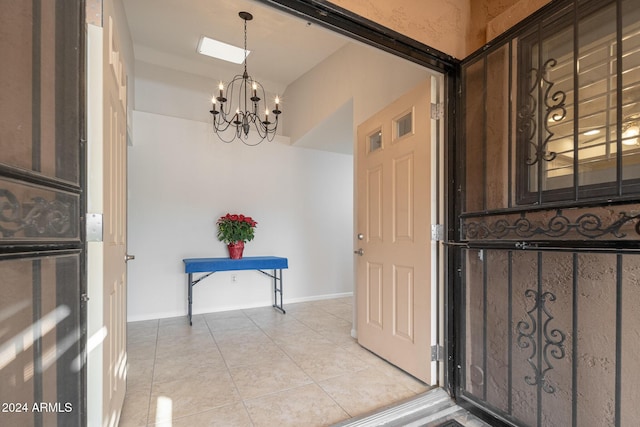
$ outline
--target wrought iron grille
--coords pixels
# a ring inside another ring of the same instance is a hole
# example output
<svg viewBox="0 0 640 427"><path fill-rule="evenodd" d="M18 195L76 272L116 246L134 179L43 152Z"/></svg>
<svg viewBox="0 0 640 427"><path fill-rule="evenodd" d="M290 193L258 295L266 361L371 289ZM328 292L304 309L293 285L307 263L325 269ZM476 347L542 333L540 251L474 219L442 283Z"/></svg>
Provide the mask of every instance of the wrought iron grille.
<svg viewBox="0 0 640 427"><path fill-rule="evenodd" d="M560 122L566 118L566 113L565 103L567 95L563 90L553 90L554 82L550 80L549 70L557 65L557 59L551 58L544 62L540 69L532 68L528 71L526 81L530 83L528 92L520 107L518 114L518 133L530 150L523 150L526 156L525 165L532 166L539 162L551 162L557 157L557 153L549 150L548 146L554 134L548 122ZM542 132L538 131L538 121L542 124ZM543 120L537 120L540 115ZM542 114L537 114L539 109Z"/></svg>
<svg viewBox="0 0 640 427"><path fill-rule="evenodd" d="M23 204L15 193L5 188L0 188L0 238L32 237L45 238L77 237L77 225L72 220L77 221L77 215L73 215L78 207L78 198L72 195L62 195L62 198L68 198L70 202L60 201L60 195L48 190L40 189L40 195L31 197ZM43 196L49 196L49 199Z"/></svg>
<svg viewBox="0 0 640 427"><path fill-rule="evenodd" d="M640 42L640 25L627 19L619 24L616 18L618 11L616 3L603 4L584 2L574 8L541 21L518 39L516 85L518 94L516 119L518 204L605 196L618 196L635 191L640 175L640 146L636 137L640 133L638 95L640 60L638 49ZM620 13L623 7L631 14L636 13L630 3L621 2Z"/></svg>
<svg viewBox="0 0 640 427"><path fill-rule="evenodd" d="M612 206L545 210L541 211L521 211L517 213L508 212L489 214L475 214L461 218L461 227L462 239L471 241L507 239L511 240L532 239L552 239L556 241L561 239L606 240L619 240L634 241L640 238L640 205L626 205Z"/></svg>
<svg viewBox="0 0 640 427"><path fill-rule="evenodd" d="M454 244L448 246L452 257L456 261L454 306L462 308L456 323L456 393L459 400L513 426L613 426L634 425L640 417L637 386L640 381L640 366L637 362L640 346L640 246L640 136L628 133L640 116L640 2L632 0L563 0L554 2L492 45L462 62L462 130L456 149L456 220Z"/></svg>
<svg viewBox="0 0 640 427"><path fill-rule="evenodd" d="M570 253L549 251L466 249L462 251L466 285L462 291L464 306L461 393L463 399L490 410L511 424L531 426L576 426L633 425L640 415L637 400L637 385L640 378L636 355L640 348L637 337L640 333L637 308L640 303L640 254L577 250Z"/></svg>

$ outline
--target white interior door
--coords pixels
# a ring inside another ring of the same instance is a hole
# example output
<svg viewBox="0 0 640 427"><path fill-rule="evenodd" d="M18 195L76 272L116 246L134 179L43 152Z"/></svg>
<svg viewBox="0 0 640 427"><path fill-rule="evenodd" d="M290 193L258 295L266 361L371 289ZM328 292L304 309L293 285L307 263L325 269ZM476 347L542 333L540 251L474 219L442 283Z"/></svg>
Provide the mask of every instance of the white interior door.
<svg viewBox="0 0 640 427"><path fill-rule="evenodd" d="M103 28L88 24L88 142L89 160L88 199L88 222L92 223L92 218L102 218L102 237L88 236L88 286L90 299L88 309L89 350L88 369L88 417L89 425L117 427L126 391L126 204L126 117L126 84L125 64L118 50L119 42L114 24L109 14L105 12Z"/></svg>
<svg viewBox="0 0 640 427"><path fill-rule="evenodd" d="M435 382L431 375L430 351L432 339L432 253L430 235L430 227L435 196L432 192L431 155L432 138L430 113L431 95L431 78L361 124L357 132L356 169L356 234L355 246L357 255L356 272L357 336L361 345L428 384Z"/></svg>

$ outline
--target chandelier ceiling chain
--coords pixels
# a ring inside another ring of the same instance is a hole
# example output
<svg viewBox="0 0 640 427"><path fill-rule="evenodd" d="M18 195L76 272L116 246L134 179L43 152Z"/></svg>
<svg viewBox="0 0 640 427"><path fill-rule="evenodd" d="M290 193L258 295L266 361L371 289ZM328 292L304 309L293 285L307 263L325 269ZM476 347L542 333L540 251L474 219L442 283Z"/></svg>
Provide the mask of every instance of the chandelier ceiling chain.
<svg viewBox="0 0 640 427"><path fill-rule="evenodd" d="M244 62L243 60L244 68L244 75L248 74L247 71L247 61L248 57L247 40L247 21L251 19L253 18L242 15L242 14L247 12L240 12L240 16L244 21Z"/></svg>
<svg viewBox="0 0 640 427"><path fill-rule="evenodd" d="M253 16L249 13L244 11L239 13L240 18L244 20L244 71L242 75L236 75L227 86L225 91L223 83L219 84L219 94L212 101L213 130L222 141L230 143L237 139L248 145L257 145L265 139L272 141L275 136L278 124L278 119L281 112L279 104L279 97L275 97L275 107L271 112L275 118L272 123L269 119L270 112L266 102L266 93L263 86L249 75L247 69L247 21L252 20ZM249 143L249 133L252 126L259 136L258 142ZM230 128L231 137L225 135ZM264 120L260 116L260 112L264 112Z"/></svg>

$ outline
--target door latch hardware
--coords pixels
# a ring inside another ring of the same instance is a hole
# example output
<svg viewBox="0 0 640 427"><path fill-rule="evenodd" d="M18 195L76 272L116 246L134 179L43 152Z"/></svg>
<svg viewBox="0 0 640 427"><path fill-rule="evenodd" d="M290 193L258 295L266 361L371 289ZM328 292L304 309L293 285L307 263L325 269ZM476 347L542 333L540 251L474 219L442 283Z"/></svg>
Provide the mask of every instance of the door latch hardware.
<svg viewBox="0 0 640 427"><path fill-rule="evenodd" d="M87 213L86 220L86 238L88 242L103 242L103 215L96 213Z"/></svg>

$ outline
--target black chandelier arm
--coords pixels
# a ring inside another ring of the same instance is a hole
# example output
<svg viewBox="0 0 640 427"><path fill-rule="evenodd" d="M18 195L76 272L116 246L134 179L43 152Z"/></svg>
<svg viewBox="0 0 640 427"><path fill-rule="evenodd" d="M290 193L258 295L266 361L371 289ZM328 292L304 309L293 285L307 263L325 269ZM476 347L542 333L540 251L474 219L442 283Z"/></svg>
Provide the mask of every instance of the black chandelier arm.
<svg viewBox="0 0 640 427"><path fill-rule="evenodd" d="M231 139L228 140L223 137L224 134L231 124L231 122L217 120L217 115L213 114L213 130L215 134L219 137L219 139L226 143L232 143L236 138L235 134ZM213 109L211 112L213 113ZM223 125L225 126L220 126Z"/></svg>
<svg viewBox="0 0 640 427"><path fill-rule="evenodd" d="M258 86L263 87L259 82L255 82L251 77L245 74L242 79L237 95L237 104L239 109L245 112L245 114L251 114L258 115L258 105L261 99L257 94ZM256 88L254 91L253 87L255 83ZM262 99L267 99L264 95Z"/></svg>
<svg viewBox="0 0 640 427"><path fill-rule="evenodd" d="M224 113L216 112L212 110L209 112L213 114L213 121L214 131L217 132L224 132L231 126L232 122L225 119Z"/></svg>
<svg viewBox="0 0 640 427"><path fill-rule="evenodd" d="M215 98L218 102L220 112L224 114L224 118L225 117L231 116L231 112L232 104L230 101L234 99L235 85L236 87L237 82L243 80L243 75L236 75L227 85L225 89L219 88L219 96ZM222 83L219 84L222 85Z"/></svg>
<svg viewBox="0 0 640 427"><path fill-rule="evenodd" d="M264 101L265 111L268 107L266 100L266 91L260 82L253 80L250 76L236 75L228 85L224 91L220 91L219 96L214 98L217 102L214 106L215 110L223 113L225 117L231 117L235 115L232 109L235 105L240 111L251 111L258 116L264 111L258 108L260 101ZM274 108L268 114L277 116L282 112L277 102ZM234 99L238 100L235 104L229 101ZM253 89L253 84L257 85L255 91ZM235 88L240 85L240 90ZM248 109L251 104L252 110ZM259 97L260 93L263 97Z"/></svg>
<svg viewBox="0 0 640 427"><path fill-rule="evenodd" d="M239 138L245 145L253 146L257 145L265 139L270 142L275 138L278 124L278 118L277 114L274 122L262 121L259 116L252 113L244 115L239 115L236 119L236 114L234 114L233 120L228 120L224 118L224 113L218 112L214 113L212 109L211 112L213 116L213 130L223 142L230 143ZM242 124L245 118L247 125L254 127L260 138L257 142L253 143L248 142L248 133L244 134ZM224 138L224 134L233 126L233 135L229 138ZM236 123L240 123L238 126Z"/></svg>

